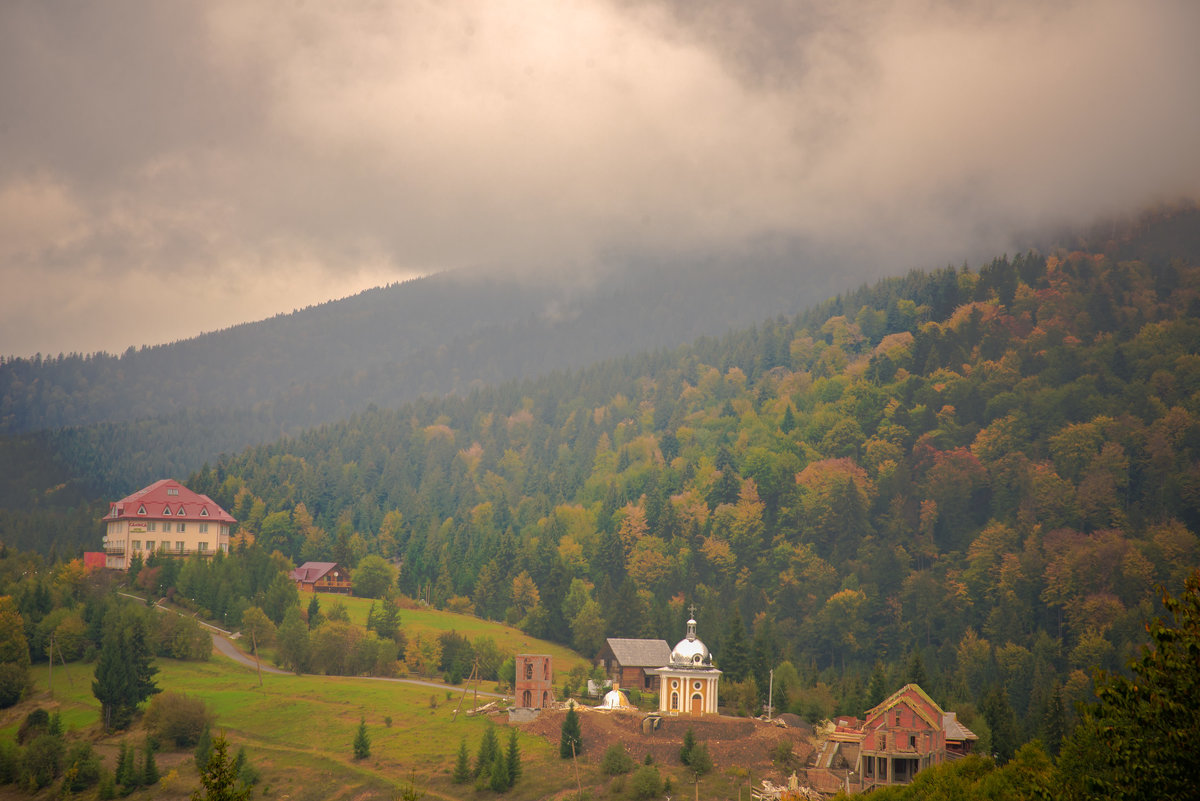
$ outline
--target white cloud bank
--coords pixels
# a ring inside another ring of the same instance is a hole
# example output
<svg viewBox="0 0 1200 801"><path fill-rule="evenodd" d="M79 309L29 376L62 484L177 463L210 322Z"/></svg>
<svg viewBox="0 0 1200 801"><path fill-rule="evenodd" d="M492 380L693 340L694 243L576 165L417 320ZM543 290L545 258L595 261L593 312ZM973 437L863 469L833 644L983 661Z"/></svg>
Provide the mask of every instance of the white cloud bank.
<svg viewBox="0 0 1200 801"><path fill-rule="evenodd" d="M0 354L111 349L181 338L427 272L464 266L552 273L587 272L603 252L685 253L727 249L766 233L874 253L880 274L1005 248L1011 234L1200 192L1200 100L1193 83L1200 72L1200 6L1192 2L1005 4L918 2L605 2L601 0L527 0L523 2L281 3L226 2L93 4L15 3L0 8L0 231Z"/></svg>

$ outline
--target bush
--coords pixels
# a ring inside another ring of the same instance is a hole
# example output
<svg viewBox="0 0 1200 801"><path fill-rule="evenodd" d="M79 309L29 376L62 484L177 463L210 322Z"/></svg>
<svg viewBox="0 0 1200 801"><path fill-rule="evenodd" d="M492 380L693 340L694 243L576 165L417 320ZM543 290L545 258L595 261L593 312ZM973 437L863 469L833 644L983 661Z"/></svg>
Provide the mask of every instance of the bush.
<svg viewBox="0 0 1200 801"><path fill-rule="evenodd" d="M62 738L49 734L41 734L33 739L25 749L22 759L22 771L23 779L31 789L40 789L50 784L61 772L64 749Z"/></svg>
<svg viewBox="0 0 1200 801"><path fill-rule="evenodd" d="M615 743L606 750L601 763L601 769L604 774L612 776L626 774L633 769L634 761L621 743Z"/></svg>
<svg viewBox="0 0 1200 801"><path fill-rule="evenodd" d="M90 742L83 741L74 743L69 750L66 758L63 783L65 789L74 792L84 790L98 784L101 778L102 770L102 764L99 757L95 753Z"/></svg>
<svg viewBox="0 0 1200 801"><path fill-rule="evenodd" d="M20 725L17 734L17 744L23 744L48 731L50 726L50 715L45 709L37 708L28 713Z"/></svg>
<svg viewBox="0 0 1200 801"><path fill-rule="evenodd" d="M187 748L198 743L204 730L211 725L213 717L202 699L191 697L184 693L166 691L152 697L145 719L147 729L155 734L160 740L171 743L177 749Z"/></svg>
<svg viewBox="0 0 1200 801"><path fill-rule="evenodd" d="M662 792L662 781L658 769L653 766L643 766L634 773L631 782L631 790L633 798L641 801L659 796Z"/></svg>
<svg viewBox="0 0 1200 801"><path fill-rule="evenodd" d="M8 708L19 702L29 682L28 669L21 665L14 663L2 663L0 667L0 709Z"/></svg>
<svg viewBox="0 0 1200 801"><path fill-rule="evenodd" d="M0 785L8 784L14 782L18 775L20 760L20 750L16 744L6 738L0 740Z"/></svg>

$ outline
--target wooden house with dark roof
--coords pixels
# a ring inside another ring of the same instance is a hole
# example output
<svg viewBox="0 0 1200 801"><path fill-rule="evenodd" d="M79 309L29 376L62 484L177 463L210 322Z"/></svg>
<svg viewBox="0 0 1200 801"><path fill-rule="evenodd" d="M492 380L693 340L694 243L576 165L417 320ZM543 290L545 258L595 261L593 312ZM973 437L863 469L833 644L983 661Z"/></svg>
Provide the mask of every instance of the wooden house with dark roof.
<svg viewBox="0 0 1200 801"><path fill-rule="evenodd" d="M291 576L300 590L312 592L323 592L347 594L352 594L352 585L349 571L337 563L329 562L307 562L292 571Z"/></svg>
<svg viewBox="0 0 1200 801"><path fill-rule="evenodd" d="M624 689L636 688L657 693L659 687L659 676L655 671L669 662L671 655L671 648L665 640L618 638L608 638L598 657L608 677Z"/></svg>

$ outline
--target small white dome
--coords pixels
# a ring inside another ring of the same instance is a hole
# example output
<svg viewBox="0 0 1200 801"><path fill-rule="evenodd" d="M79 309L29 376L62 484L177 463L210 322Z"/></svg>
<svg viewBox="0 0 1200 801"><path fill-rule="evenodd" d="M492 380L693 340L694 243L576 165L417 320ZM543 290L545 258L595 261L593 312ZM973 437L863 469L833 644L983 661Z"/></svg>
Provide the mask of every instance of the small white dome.
<svg viewBox="0 0 1200 801"><path fill-rule="evenodd" d="M696 622L693 618L687 622L687 636L676 645L671 654L671 663L677 665L699 666L711 664L711 655L706 645L696 635Z"/></svg>

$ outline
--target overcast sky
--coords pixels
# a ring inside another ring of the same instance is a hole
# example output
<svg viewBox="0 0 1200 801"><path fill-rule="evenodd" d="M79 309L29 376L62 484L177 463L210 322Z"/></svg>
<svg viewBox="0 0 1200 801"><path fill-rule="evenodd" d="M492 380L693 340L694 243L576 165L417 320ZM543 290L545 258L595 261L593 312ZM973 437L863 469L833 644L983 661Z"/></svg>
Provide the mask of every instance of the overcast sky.
<svg viewBox="0 0 1200 801"><path fill-rule="evenodd" d="M1159 200L1200 195L1200 2L1060 2L709 0L590 0L337 2L7 0L0 10L0 354L112 351L193 336L421 274L457 267L558 273L589 272L605 252L671 254L723 249L767 234L871 247L883 275L999 251L1014 233L1131 210Z"/></svg>

